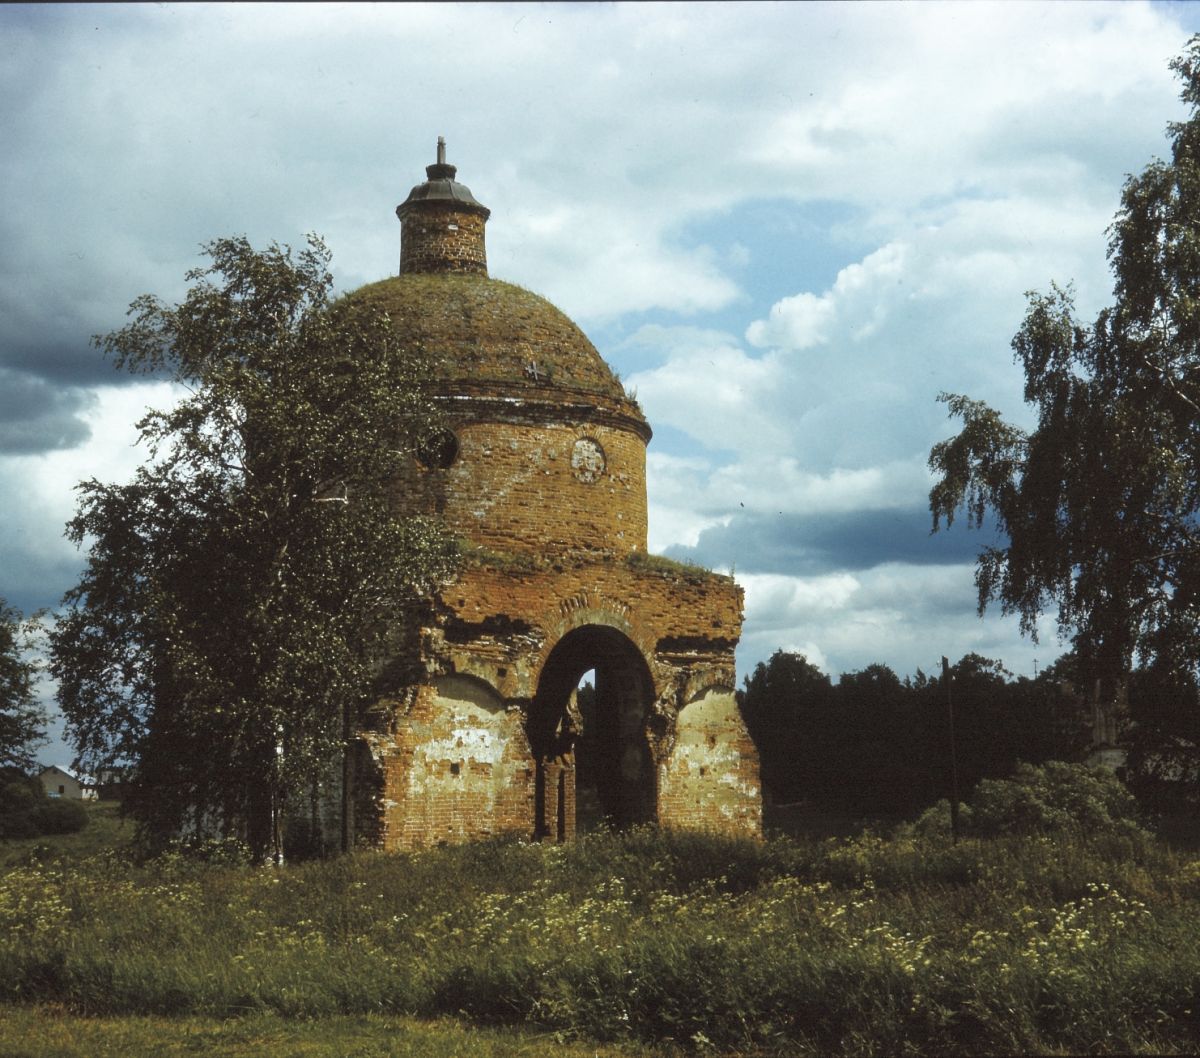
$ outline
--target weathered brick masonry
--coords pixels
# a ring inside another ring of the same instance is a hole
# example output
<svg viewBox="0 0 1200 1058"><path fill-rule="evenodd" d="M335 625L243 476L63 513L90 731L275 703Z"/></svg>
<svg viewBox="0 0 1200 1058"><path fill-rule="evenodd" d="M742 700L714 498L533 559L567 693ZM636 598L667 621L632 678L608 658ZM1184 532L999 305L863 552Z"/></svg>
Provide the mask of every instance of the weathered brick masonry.
<svg viewBox="0 0 1200 1058"><path fill-rule="evenodd" d="M387 311L399 338L432 351L439 366L430 391L442 403L453 430L424 451L395 485L394 502L405 513L439 513L468 546L465 569L434 601L419 633L418 680L386 705L387 723L364 737L381 776L381 834L384 847L414 847L504 833L564 840L600 820L761 833L758 761L735 704L733 652L740 634L742 594L732 579L646 555L645 449L652 433L641 412L580 329L541 297L487 277L483 228L489 214L456 179L439 142L439 158L397 211L402 223L401 275L355 292ZM575 690L588 672L596 690L590 698Z"/></svg>

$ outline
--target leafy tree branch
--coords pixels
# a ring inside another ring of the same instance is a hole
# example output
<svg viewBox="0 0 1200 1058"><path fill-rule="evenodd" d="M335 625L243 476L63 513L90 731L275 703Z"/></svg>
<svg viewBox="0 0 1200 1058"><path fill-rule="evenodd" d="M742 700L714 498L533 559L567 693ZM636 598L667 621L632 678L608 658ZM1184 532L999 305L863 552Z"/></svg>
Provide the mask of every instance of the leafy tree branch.
<svg viewBox="0 0 1200 1058"><path fill-rule="evenodd" d="M87 567L53 636L52 667L60 682L59 699L84 766L93 770L118 762L137 762L132 809L152 838L188 828L244 833L259 856L278 854L280 820L290 805L337 780L337 762L349 751L357 715L382 693L377 681L394 628L432 585L453 574L456 546L433 520L396 518L388 498L399 467L441 423L423 388L430 367L420 351L397 348L388 319L369 308L332 300L328 250L312 236L299 255L282 246L255 251L244 238L219 239L204 248L211 264L188 272L191 290L177 307L147 295L134 301L127 326L95 341L120 368L166 375L187 389L175 407L149 412L138 425L151 456L128 484L83 483L69 536L89 548ZM345 502L326 502L334 490Z"/></svg>

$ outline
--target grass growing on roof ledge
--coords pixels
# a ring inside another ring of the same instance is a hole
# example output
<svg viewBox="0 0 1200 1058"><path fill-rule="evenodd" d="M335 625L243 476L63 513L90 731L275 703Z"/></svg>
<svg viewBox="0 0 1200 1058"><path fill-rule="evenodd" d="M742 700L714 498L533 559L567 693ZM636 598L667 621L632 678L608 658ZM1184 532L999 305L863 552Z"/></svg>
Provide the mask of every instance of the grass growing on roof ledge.
<svg viewBox="0 0 1200 1058"><path fill-rule="evenodd" d="M685 579L693 583L701 583L715 578L732 579L729 575L717 573L699 564L688 561L673 559L665 556L636 551L630 553L624 561L632 569Z"/></svg>

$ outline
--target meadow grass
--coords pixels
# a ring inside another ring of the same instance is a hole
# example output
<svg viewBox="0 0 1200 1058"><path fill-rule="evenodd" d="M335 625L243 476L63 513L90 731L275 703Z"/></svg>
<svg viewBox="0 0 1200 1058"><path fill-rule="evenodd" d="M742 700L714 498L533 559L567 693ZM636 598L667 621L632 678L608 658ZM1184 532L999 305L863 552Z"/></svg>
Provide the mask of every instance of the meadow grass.
<svg viewBox="0 0 1200 1058"><path fill-rule="evenodd" d="M0 1007L0 1054L7 1058L131 1058L142 1055L164 1058L202 1054L210 1058L430 1058L621 1058L646 1057L647 1051L629 1046L571 1044L547 1034L512 1028L478 1028L454 1019L428 1021L376 1015L332 1017L312 1020L281 1018L270 1013L239 1018L136 1016L83 1018L65 1011L45 1008Z"/></svg>
<svg viewBox="0 0 1200 1058"><path fill-rule="evenodd" d="M372 1018L456 1018L472 1025L522 1027L553 1040L607 1041L634 1047L732 1054L1196 1053L1200 1048L1200 860L1147 836L1002 838L948 843L914 836L751 840L639 830L589 835L570 847L495 841L410 855L367 854L276 869L216 866L168 855L140 866L117 854L29 863L0 874L0 999L14 1005L53 1004L74 1015L302 1021L364 1025Z"/></svg>
<svg viewBox="0 0 1200 1058"><path fill-rule="evenodd" d="M33 857L78 859L129 846L134 836L134 823L122 818L120 804L114 801L90 801L82 802L88 814L88 823L81 831L68 834L43 835L29 838L0 839L0 871L28 862Z"/></svg>

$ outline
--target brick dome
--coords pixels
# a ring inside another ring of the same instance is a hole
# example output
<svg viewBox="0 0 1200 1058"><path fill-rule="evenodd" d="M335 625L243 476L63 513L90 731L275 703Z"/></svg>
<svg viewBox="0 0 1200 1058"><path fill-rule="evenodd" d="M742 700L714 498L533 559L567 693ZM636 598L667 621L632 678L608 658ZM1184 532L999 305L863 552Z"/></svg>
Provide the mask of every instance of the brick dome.
<svg viewBox="0 0 1200 1058"><path fill-rule="evenodd" d="M636 402L627 397L622 386L585 334L549 301L518 286L475 274L407 273L362 287L347 296L350 301L370 304L387 312L400 342L422 346L433 355L437 374L433 387L441 393L456 396L496 394L534 399L557 394L571 403L581 398L592 401L631 420L629 424L648 439L650 432Z"/></svg>
<svg viewBox="0 0 1200 1058"><path fill-rule="evenodd" d="M576 553L628 554L646 551L646 446L652 434L643 414L580 328L544 298L487 276L484 226L490 214L456 178L440 140L437 163L427 167L428 180L414 189L396 211L402 225L399 275L354 290L343 303L386 313L400 348L421 349L431 362L427 390L445 412L446 430L418 445L410 465L399 470L392 494L399 512L438 514L450 529L473 544L497 551L540 555Z"/></svg>
<svg viewBox="0 0 1200 1058"><path fill-rule="evenodd" d="M385 310L403 346L420 346L434 357L435 374L430 387L436 395L454 400L459 413L476 418L511 419L517 401L544 420L585 418L628 430L647 442L652 434L644 416L584 333L549 301L520 287L488 278L484 229L490 213L456 177L457 169L446 161L445 142L439 136L436 163L426 167L427 181L414 187L396 212L402 226L399 275L362 287L348 296L347 301ZM477 398L470 409L461 402Z"/></svg>

